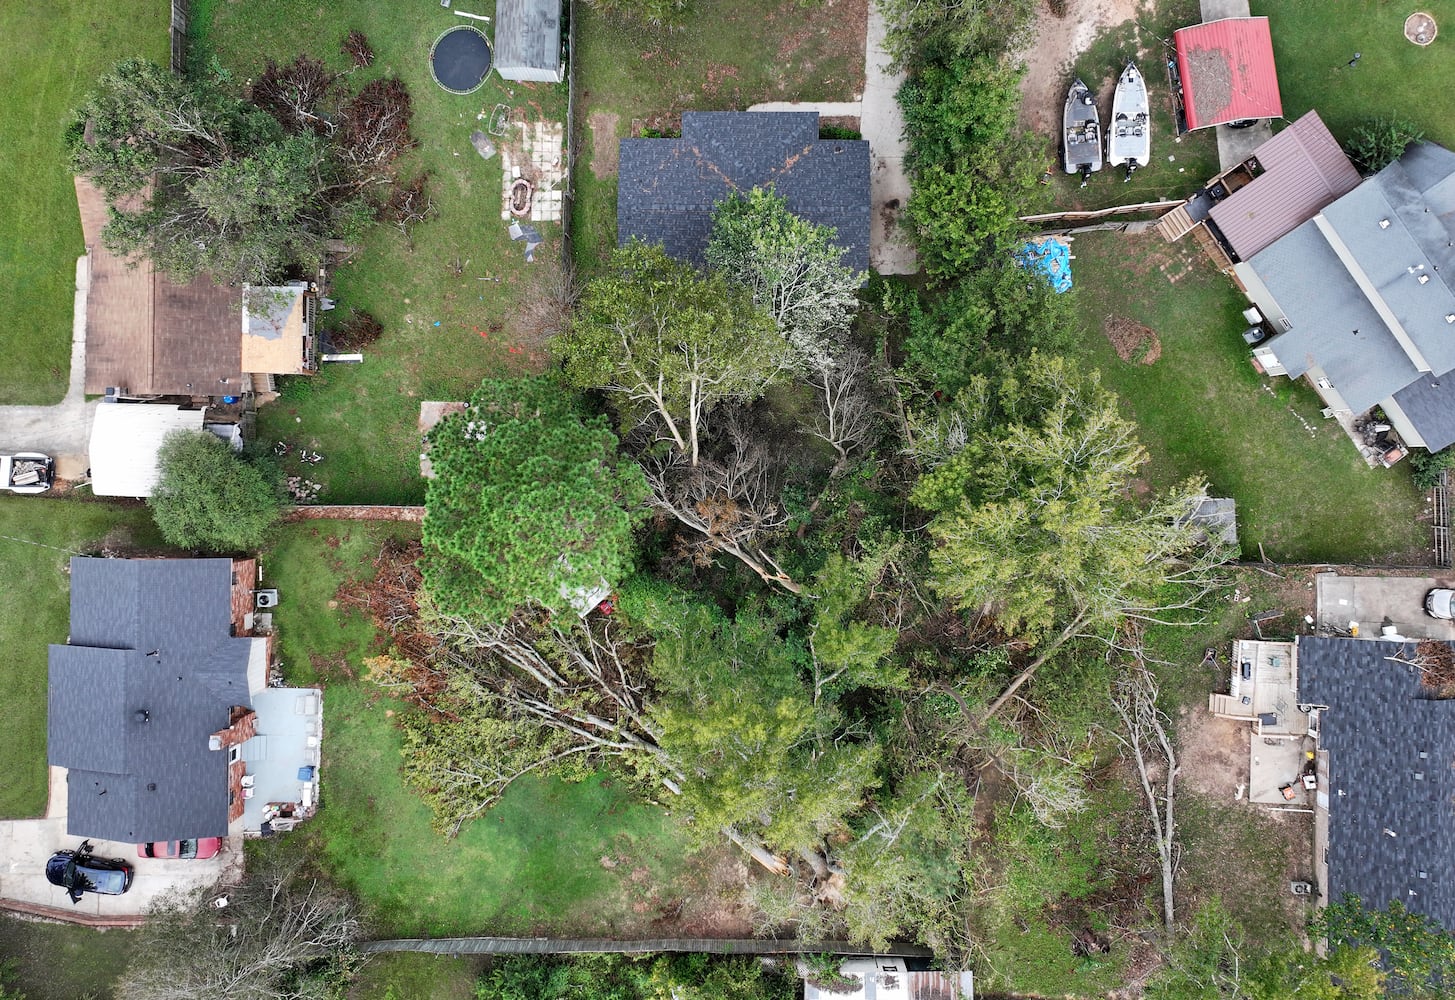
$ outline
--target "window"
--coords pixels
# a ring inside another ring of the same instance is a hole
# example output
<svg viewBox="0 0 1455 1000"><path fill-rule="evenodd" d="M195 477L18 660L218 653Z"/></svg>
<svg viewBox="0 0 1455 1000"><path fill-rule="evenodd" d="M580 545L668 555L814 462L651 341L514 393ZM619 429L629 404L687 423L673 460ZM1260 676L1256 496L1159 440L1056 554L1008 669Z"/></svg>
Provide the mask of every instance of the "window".
<svg viewBox="0 0 1455 1000"><path fill-rule="evenodd" d="M241 755L240 746L235 745L228 748L228 760L229 764L235 763L239 760Z"/></svg>

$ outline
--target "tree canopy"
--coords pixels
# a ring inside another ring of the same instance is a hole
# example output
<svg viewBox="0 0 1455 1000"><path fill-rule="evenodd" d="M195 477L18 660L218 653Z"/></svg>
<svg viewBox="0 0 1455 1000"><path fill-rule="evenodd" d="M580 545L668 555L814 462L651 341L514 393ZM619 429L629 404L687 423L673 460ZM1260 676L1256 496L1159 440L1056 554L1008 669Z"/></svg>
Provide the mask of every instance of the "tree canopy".
<svg viewBox="0 0 1455 1000"><path fill-rule="evenodd" d="M771 317L756 305L750 292L714 272L703 273L668 256L660 246L633 242L614 251L609 272L591 281L571 330L555 342L568 381L581 388L606 390L631 424L648 422L695 465L698 461L705 420L715 406L729 400L744 402L758 398L769 385L783 378L790 359L789 349Z"/></svg>
<svg viewBox="0 0 1455 1000"><path fill-rule="evenodd" d="M428 436L428 453L434 476L427 488L421 567L428 592L438 608L447 613L502 622L523 604L564 612L586 592L618 582L630 570L633 559L632 527L644 516L645 483L636 463L618 457L618 441L601 416L586 416L578 400L547 376L521 379L488 379L476 390L464 412L445 417Z"/></svg>
<svg viewBox="0 0 1455 1000"><path fill-rule="evenodd" d="M706 264L751 290L754 302L772 316L802 365L816 370L831 365L836 345L851 323L857 307L857 292L866 277L843 265L844 250L835 243L836 231L831 227L816 225L789 212L785 199L770 190L755 187L746 198L736 194L718 204L713 215L713 229L705 253Z"/></svg>
<svg viewBox="0 0 1455 1000"><path fill-rule="evenodd" d="M277 486L260 468L245 461L217 436L205 431L174 431L167 436L158 454L159 480L147 502L163 536L169 543L182 548L232 552L258 548L281 513L282 505Z"/></svg>

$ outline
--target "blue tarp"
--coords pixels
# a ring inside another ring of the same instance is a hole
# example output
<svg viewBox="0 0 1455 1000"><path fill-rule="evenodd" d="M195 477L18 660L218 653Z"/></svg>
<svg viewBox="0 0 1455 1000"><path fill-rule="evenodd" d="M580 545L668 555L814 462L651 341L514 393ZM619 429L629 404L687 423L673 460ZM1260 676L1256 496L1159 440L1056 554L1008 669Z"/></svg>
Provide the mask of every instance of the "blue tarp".
<svg viewBox="0 0 1455 1000"><path fill-rule="evenodd" d="M1015 253L1015 261L1020 266L1043 274L1057 293L1064 293L1072 287L1069 246L1055 238L1028 243Z"/></svg>

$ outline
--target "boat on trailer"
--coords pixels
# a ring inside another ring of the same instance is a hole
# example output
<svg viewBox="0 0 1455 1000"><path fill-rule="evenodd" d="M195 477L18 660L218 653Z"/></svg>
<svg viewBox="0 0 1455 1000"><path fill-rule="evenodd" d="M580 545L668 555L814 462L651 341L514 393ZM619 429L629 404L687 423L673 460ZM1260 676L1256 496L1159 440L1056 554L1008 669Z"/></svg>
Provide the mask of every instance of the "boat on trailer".
<svg viewBox="0 0 1455 1000"><path fill-rule="evenodd" d="M1068 91L1063 116L1063 145L1064 169L1067 174L1080 173L1083 188L1092 174L1102 168L1102 144L1100 123L1094 95L1078 77Z"/></svg>
<svg viewBox="0 0 1455 1000"><path fill-rule="evenodd" d="M1132 173L1150 162L1150 114L1145 80L1133 62L1128 62L1118 80L1114 93L1106 162L1112 167L1126 165L1125 180L1129 180Z"/></svg>

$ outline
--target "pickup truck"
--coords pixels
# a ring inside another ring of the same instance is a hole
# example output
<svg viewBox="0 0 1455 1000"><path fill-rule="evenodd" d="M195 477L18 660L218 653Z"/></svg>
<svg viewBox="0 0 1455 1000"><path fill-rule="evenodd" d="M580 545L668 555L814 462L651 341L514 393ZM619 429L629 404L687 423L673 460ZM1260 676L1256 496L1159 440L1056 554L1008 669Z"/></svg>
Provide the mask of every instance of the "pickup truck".
<svg viewBox="0 0 1455 1000"><path fill-rule="evenodd" d="M42 493L48 490L52 484L54 471L54 458L40 453L17 453L13 455L0 455L0 490L18 493Z"/></svg>

